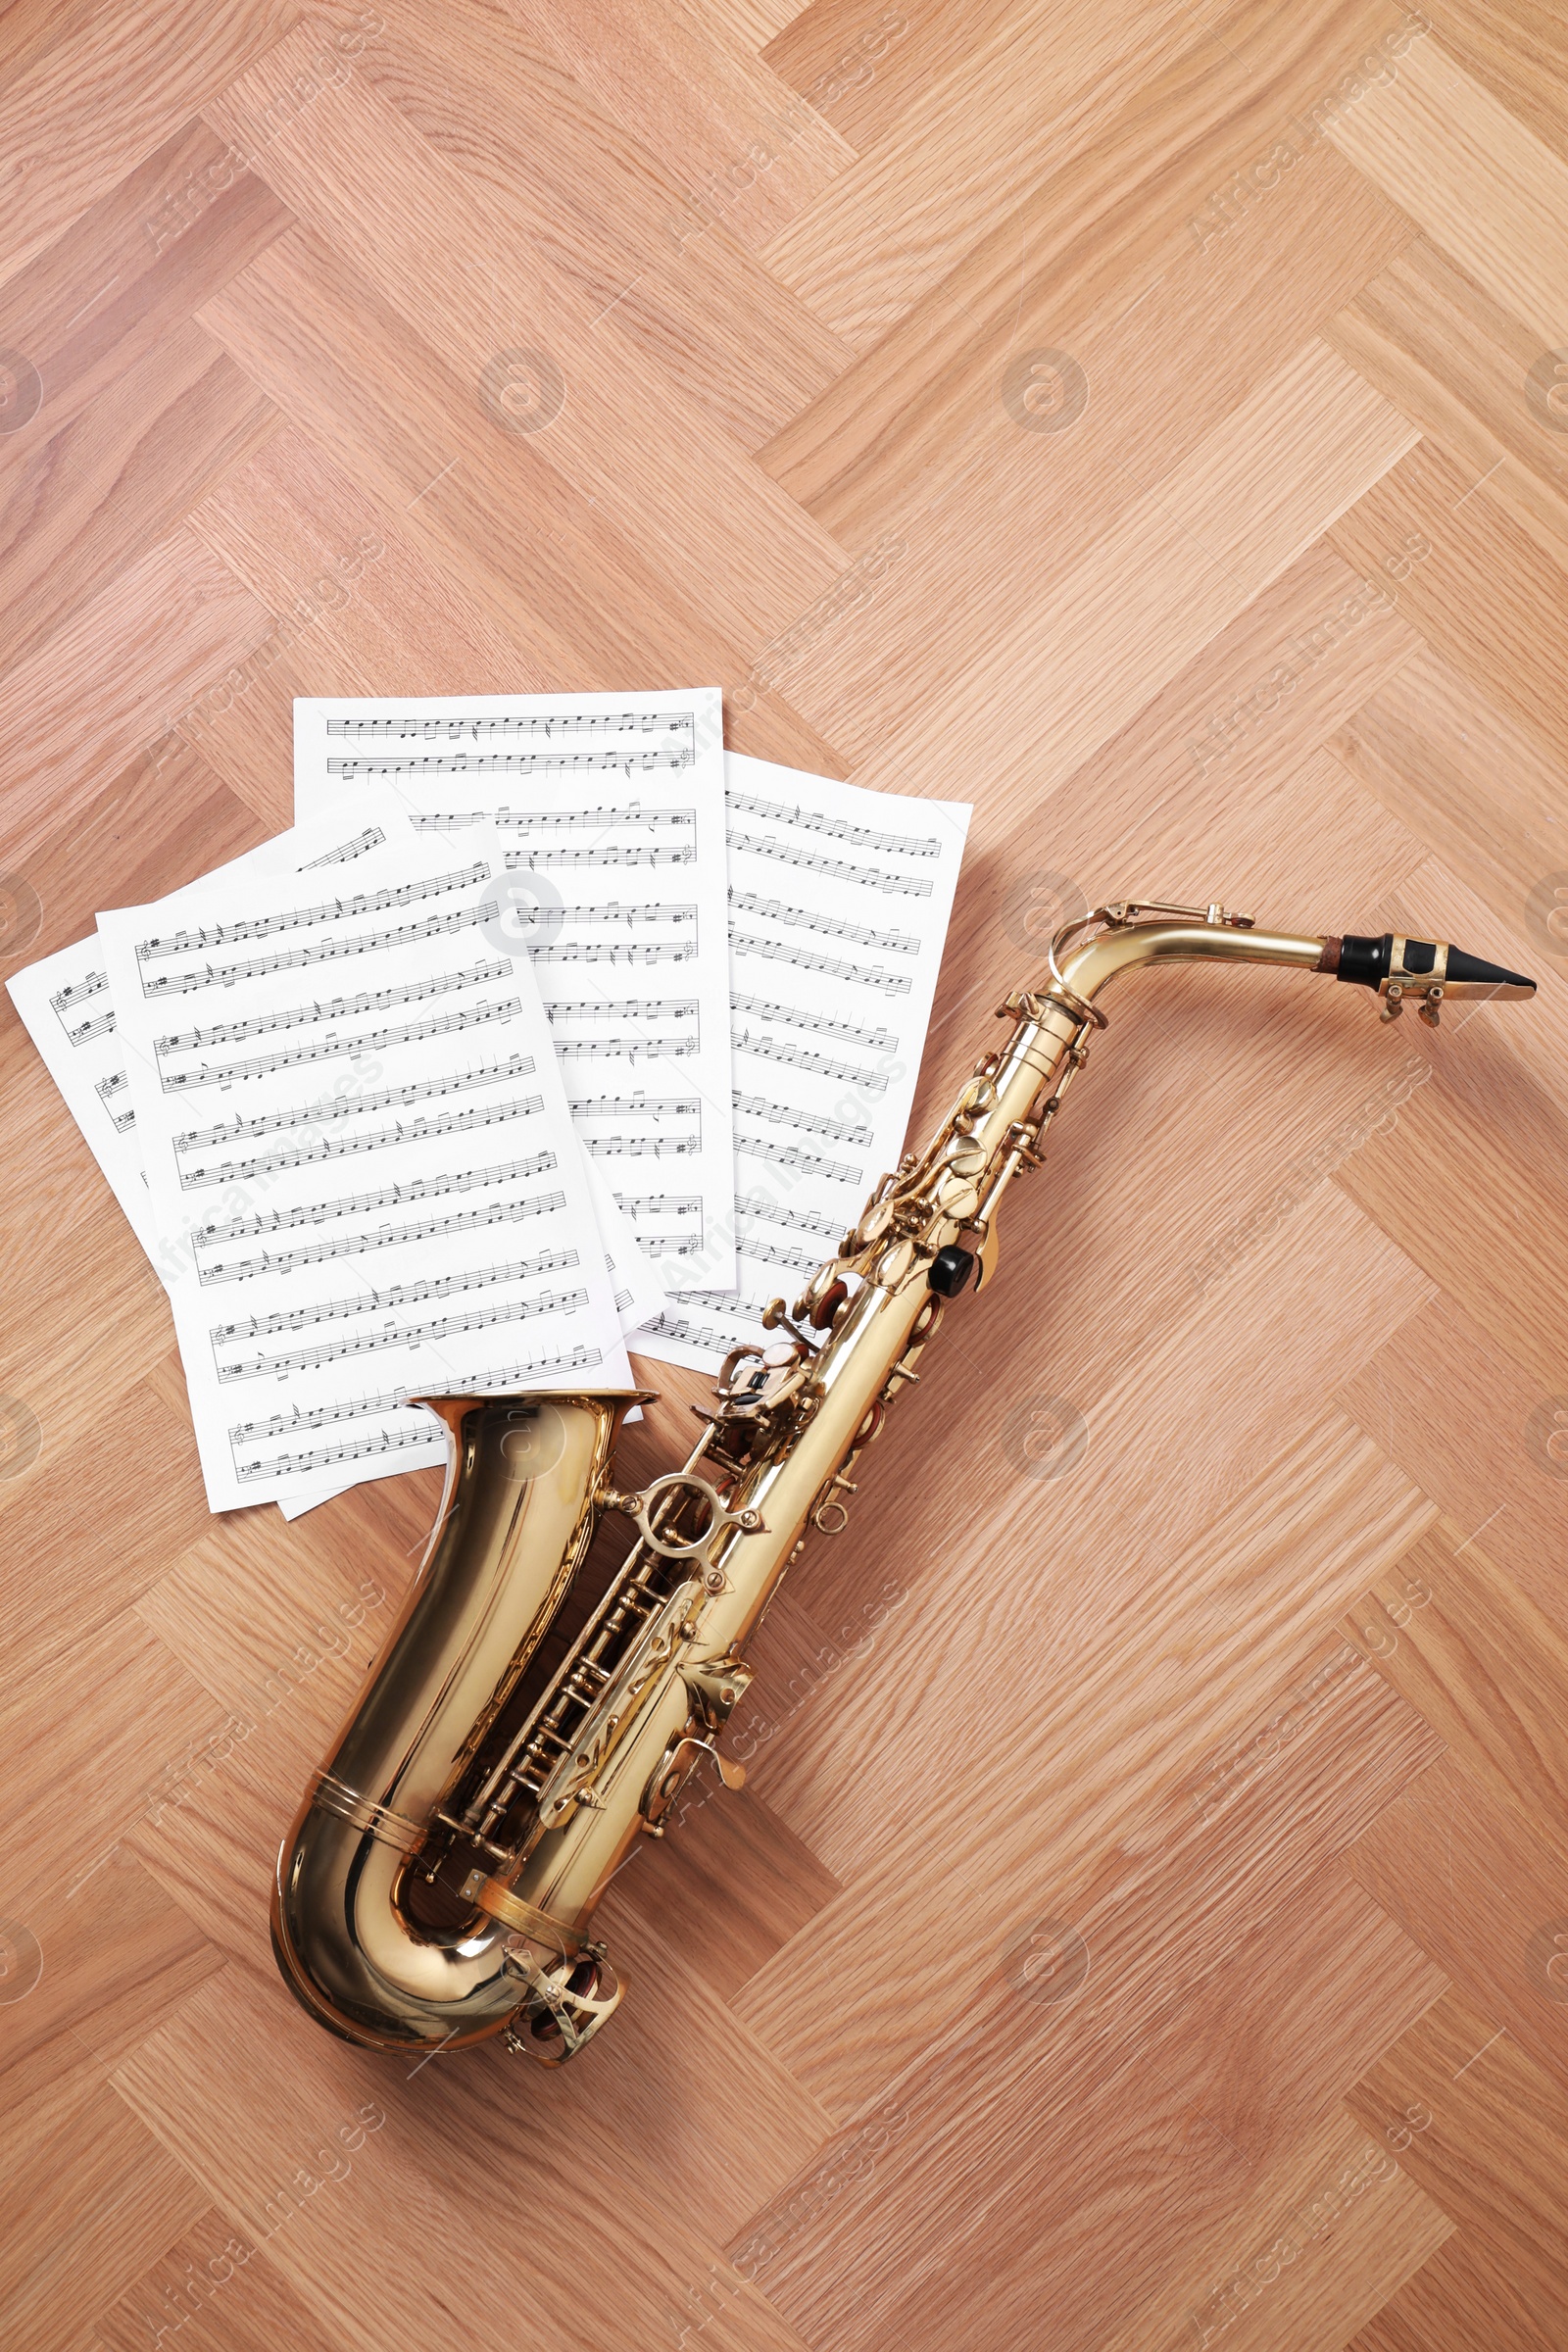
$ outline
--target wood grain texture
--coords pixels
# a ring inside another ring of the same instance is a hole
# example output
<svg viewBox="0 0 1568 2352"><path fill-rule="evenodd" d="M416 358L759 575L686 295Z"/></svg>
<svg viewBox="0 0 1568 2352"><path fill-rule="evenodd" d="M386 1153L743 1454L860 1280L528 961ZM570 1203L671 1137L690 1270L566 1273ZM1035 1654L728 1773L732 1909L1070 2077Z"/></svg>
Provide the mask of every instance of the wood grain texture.
<svg viewBox="0 0 1568 2352"><path fill-rule="evenodd" d="M433 1472L364 1487L301 1520L206 1513L166 1300L7 1004L0 1015L0 1491L6 1825L0 1890L0 2338L20 2352L373 2352L447 2339L541 2352L1556 2352L1568 2335L1568 46L1545 0L15 0L0 9L0 973L82 936L97 909L172 890L289 821L292 697L720 683L731 746L863 783L975 803L914 1124L936 1113L1061 919L1122 895L1234 904L1287 926L1444 936L1538 976L1536 1003L1384 1028L1356 990L1190 970L1130 986L1006 1234L1000 1282L948 1313L929 1378L891 1414L843 1537L809 1546L755 1642L756 1680L727 1738L751 1775L739 1797L694 1783L669 1840L636 1852L600 1913L630 1998L574 2069L526 2076L497 2047L405 2069L320 2035L284 1993L267 1938L268 1883L298 1794L412 1577L440 1490ZM626 1446L633 1481L668 1466L702 1382L649 1366L663 1396ZM560 369L560 410L523 433L495 387L520 351Z"/></svg>

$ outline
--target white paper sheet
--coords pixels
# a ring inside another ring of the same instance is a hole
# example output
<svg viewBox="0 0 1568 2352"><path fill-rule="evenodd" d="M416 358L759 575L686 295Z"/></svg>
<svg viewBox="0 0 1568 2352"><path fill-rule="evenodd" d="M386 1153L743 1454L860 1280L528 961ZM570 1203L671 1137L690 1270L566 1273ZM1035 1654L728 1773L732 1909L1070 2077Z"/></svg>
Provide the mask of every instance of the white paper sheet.
<svg viewBox="0 0 1568 2352"><path fill-rule="evenodd" d="M393 789L420 823L458 848L469 826L494 820L507 846L511 932L530 948L578 1129L664 1290L736 1283L720 694L716 688L678 693L379 700L301 699L295 702L296 816L305 821L335 806L346 816L366 788Z"/></svg>
<svg viewBox="0 0 1568 2352"><path fill-rule="evenodd" d="M867 791L737 755L726 755L739 1295L724 1297L697 1284L683 1288L636 1343L639 1353L712 1371L732 1346L761 1337L760 1313L771 1297L791 1301L858 1219L868 1192L903 1151L970 811L965 805Z"/></svg>
<svg viewBox="0 0 1568 2352"><path fill-rule="evenodd" d="M95 933L20 971L6 984L16 1007L156 1272L166 1285L189 1258L176 1236L161 1237L153 1217L103 950ZM282 834L224 865L203 881L297 869L302 863L347 864L394 840L415 840L406 811L392 795L368 796L351 832L339 818Z"/></svg>
<svg viewBox="0 0 1568 2352"><path fill-rule="evenodd" d="M177 1230L191 1195L206 1196L214 1213L191 1233L194 1265L170 1290L212 1508L319 1493L324 1478L375 1477L429 1453L430 1419L403 1401L411 1393L631 1383L605 1262L547 1024L526 956L514 956L500 931L501 849L493 834L473 831L438 865L424 840L339 876L247 877L202 893L195 920L158 908L118 910L99 917L157 1223Z"/></svg>
<svg viewBox="0 0 1568 2352"><path fill-rule="evenodd" d="M7 983L18 1010L154 1269L166 1286L191 1262L187 1226L206 1219L187 1202L186 1224L175 1234L160 1234L155 1225L102 946L94 933L26 968ZM352 862L386 845L405 846L419 839L407 807L392 794L368 794L355 812L363 821L345 836L348 811L290 829L189 885L193 906L201 890L251 874L271 874ZM662 1309L665 1296L637 1248L632 1228L597 1168L584 1153L586 1177L604 1241L622 1330L640 1329Z"/></svg>

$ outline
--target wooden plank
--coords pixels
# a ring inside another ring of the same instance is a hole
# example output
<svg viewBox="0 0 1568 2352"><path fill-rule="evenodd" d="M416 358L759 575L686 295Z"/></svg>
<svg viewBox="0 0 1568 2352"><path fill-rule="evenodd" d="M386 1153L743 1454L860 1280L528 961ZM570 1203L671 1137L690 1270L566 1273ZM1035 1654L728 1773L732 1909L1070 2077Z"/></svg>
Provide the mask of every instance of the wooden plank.
<svg viewBox="0 0 1568 2352"><path fill-rule="evenodd" d="M1485 480L1489 496L1558 564L1568 560L1568 451L1547 402L1552 373L1532 397L1532 371L1542 357L1538 338L1437 248L1418 238L1323 330L1328 341L1474 480Z"/></svg>
<svg viewBox="0 0 1568 2352"><path fill-rule="evenodd" d="M961 2027L887 2096L861 2131L875 2160L757 2266L760 2281L809 2341L856 2324L858 2339L874 2347L950 2343L959 2324L1006 2338L1044 2305L1063 2342L1102 2342L1131 2307L1146 2312L1183 2257L1185 2236L1236 2201L1238 2188L1328 2118L1396 2016L1416 2021L1443 1984L1342 1880L1320 1877L1298 1885L1287 1912L1293 1993L1317 2013L1309 2064L1280 2014L1281 1921L1262 1926L1217 1968L1144 2017L1093 1991L1093 1965L1079 1991L1051 2000L1052 1975L1008 1985L1003 2002L960 2006ZM1415 2229L1403 2267L1413 2267L1446 2230L1386 2210L1384 2228ZM794 2182L756 2227L764 2248L782 2228L801 2187ZM1062 2200L1051 2184L1063 2165L1074 2172L1074 2196ZM1017 2165L1012 2134L1024 2129L1034 2161ZM1133 2197L1144 2225L1130 2237L1124 2222ZM1377 1950L1378 1992L1359 1964Z"/></svg>
<svg viewBox="0 0 1568 2352"><path fill-rule="evenodd" d="M512 12L622 131L651 147L665 171L701 205L721 211L728 233L755 247L792 219L854 160L847 143L719 23L678 0L648 12L606 12L586 0L512 0Z"/></svg>
<svg viewBox="0 0 1568 2352"><path fill-rule="evenodd" d="M1509 2262L1494 2260L1482 2248L1472 2228L1450 2237L1383 2307L1375 2319L1347 2345L1344 2352L1468 2352L1477 2342L1494 2338L1521 2352L1555 2352L1557 2316L1554 2310L1532 2310Z"/></svg>
<svg viewBox="0 0 1568 2352"><path fill-rule="evenodd" d="M1560 2083L1544 2075L1508 2033L1498 2033L1493 2017L1456 1991L1435 2006L1421 2024L1383 2058L1347 2103L1368 2131L1395 2140L1401 2168L1468 2231L1487 2240L1512 2286L1491 2317L1494 2329L1510 2305L1522 2305L1530 2318L1520 2335L1499 2339L1530 2344L1530 2320L1538 2331L1559 2330L1568 2287L1568 2238L1563 2224L1561 2181L1568 2149L1562 2119Z"/></svg>
<svg viewBox="0 0 1568 2352"><path fill-rule="evenodd" d="M0 479L60 431L147 356L206 299L287 226L289 217L268 188L198 120L184 125L0 289L0 334L5 348L23 355L37 372L39 404L33 416L8 432L0 452Z"/></svg>
<svg viewBox="0 0 1568 2352"><path fill-rule="evenodd" d="M617 512L623 528L660 547L662 565L680 594L745 642L769 631L833 583L843 562L833 543L720 437L700 432L706 420L671 378L652 377L649 358L624 339L612 307L598 315L560 272L519 238L494 247L491 211L466 177L363 76L321 95L308 115L262 146L265 125L310 50L313 34L303 26L208 106L208 120L245 153L260 149L258 167L279 197L466 381L476 421L494 442L519 441L580 498ZM526 383L538 419L515 407L511 352L540 345L546 377ZM434 218L449 224L439 244L424 225ZM542 344L534 320L550 319Z"/></svg>
<svg viewBox="0 0 1568 2352"><path fill-rule="evenodd" d="M0 2161L10 2222L0 2262L0 2295L13 2341L43 2346L74 2341L106 2299L112 2299L172 2239L193 2223L205 2203L186 2172L125 2108L94 2082L84 2086L30 2145L7 2147Z"/></svg>
<svg viewBox="0 0 1568 2352"><path fill-rule="evenodd" d="M1559 1425L1554 1408L1515 1359L1468 1320L1453 1299L1440 1297L1413 1316L1396 1337L1356 1366L1338 1398L1344 1408L1466 1535L1483 1542L1561 1636L1568 1632L1568 1609L1561 1579L1562 1446L1547 1450ZM1486 1446L1455 1445L1449 1426L1488 1430Z"/></svg>
<svg viewBox="0 0 1568 2352"><path fill-rule="evenodd" d="M859 0L809 0L765 46L764 62L833 124L858 154L894 131L906 109L957 68L1003 24L1020 16L1027 31L1027 11L1018 11L1015 0L977 0L958 17L938 0L916 0L868 18Z"/></svg>
<svg viewBox="0 0 1568 2352"><path fill-rule="evenodd" d="M100 0L39 48L0 97L0 153L8 157L5 229L0 244L0 286L22 269L82 212L101 201L116 184L153 154L221 81L282 33L296 13L288 0L184 0L170 10L124 12L110 0Z"/></svg>
<svg viewBox="0 0 1568 2352"><path fill-rule="evenodd" d="M1391 547L1426 542L1433 552L1412 568L1405 585L1405 612L1439 655L1541 742L1549 756L1560 760L1568 743L1568 705L1555 653L1555 633L1568 601L1568 574L1492 496L1490 486L1467 474L1431 442L1422 442L1331 529L1332 544L1357 568ZM1469 586L1483 567L1495 591L1482 604Z"/></svg>
<svg viewBox="0 0 1568 2352"><path fill-rule="evenodd" d="M0 593L10 623L0 675L34 651L148 546L168 536L223 474L265 443L276 421L271 405L199 327L188 325L169 336L76 417L38 445L27 464L11 467L0 480ZM61 479L71 484L68 496L55 487Z"/></svg>
<svg viewBox="0 0 1568 2352"><path fill-rule="evenodd" d="M1338 109L1325 134L1425 230L1426 234L1549 347L1555 343L1568 301L1568 261L1556 230L1568 196L1568 162L1547 146L1498 99L1468 74L1439 39L1412 39L1393 71L1366 83L1358 100ZM1487 198L1483 206L1473 200L1478 167L1484 171Z"/></svg>
<svg viewBox="0 0 1568 2352"><path fill-rule="evenodd" d="M1558 2103L1568 2071L1568 2002L1563 2001L1563 1924L1568 1921L1568 1866L1559 1847L1522 1834L1516 1811L1494 1797L1455 1760L1444 1757L1354 1844L1346 1860L1356 1879L1450 1979L1457 1993L1491 2020L1470 2050L1496 2032L1555 2081Z"/></svg>
<svg viewBox="0 0 1568 2352"><path fill-rule="evenodd" d="M1274 256L1285 238L1296 262L1338 263L1311 228L1292 234L1298 220L1335 219L1337 247L1351 218L1372 240L1382 231L1386 260L1409 231L1321 139L1300 134L1290 170L1267 166L1282 128L1320 96L1332 56L1371 36L1387 16L1383 1L1311 0L1287 14L1251 0L1224 15L1224 41L1200 40L1139 88L1078 156L1053 157L1046 175L840 377L777 435L763 457L775 476L848 545L863 545L890 514L916 512L970 466L974 434L994 418L1004 373L1016 355L1064 347L1089 365L1079 345L1087 324L1113 326L1174 270L1180 279L1167 314L1189 359L1194 324L1226 310L1232 276L1252 336L1272 328L1281 294L1304 293L1291 339L1256 360L1265 375L1335 303L1311 288L1284 286ZM1223 414L1225 388L1209 372L1246 359L1252 344L1214 330L1203 366L1188 372L1182 402L1147 410L1116 452L1118 467L1136 462L1150 432L1164 436ZM1140 307L1140 328L1098 368L1097 402L1112 384L1122 402L1155 390L1147 313ZM1229 194L1241 158L1265 160L1262 186L1247 204ZM1348 256L1347 294L1382 268L1371 243ZM1034 458L1064 462L1061 442L1030 442ZM1020 435L1008 474L1027 479Z"/></svg>
<svg viewBox="0 0 1568 2352"><path fill-rule="evenodd" d="M980 22L976 43L903 114L898 140L856 163L763 249L768 267L850 344L862 351L876 342L927 289L947 275L997 219L1023 201L1046 174L1088 145L1134 90L1194 42L1190 14L1161 0L1049 6L1029 0L996 22Z"/></svg>
<svg viewBox="0 0 1568 2352"><path fill-rule="evenodd" d="M1479 897L1501 924L1544 987L1568 959L1568 938L1559 942L1549 922L1555 905L1546 893L1539 913L1533 911L1536 892L1553 867L1552 827L1560 825L1568 769L1528 727L1490 699L1483 687L1426 647L1390 678L1332 739L1332 749L1354 777ZM1494 809L1485 833L1477 834L1469 817L1484 791Z"/></svg>
<svg viewBox="0 0 1568 2352"><path fill-rule="evenodd" d="M973 610L929 656L930 683L917 692L908 673L873 686L865 664L871 639L898 625L901 604L922 575L920 541L909 542L914 562L894 576L892 592L826 646L799 680L785 672L786 690L809 716L853 682L863 709L876 697L888 731L874 752L867 740L861 772L867 782L933 775L958 756L982 760L1003 792L1026 771L1034 793L1060 782L1115 733L1348 508L1355 505L1411 445L1413 430L1322 346L1309 345L1232 413L1170 472L1108 520L1088 557L1044 590L1019 591L1019 574L997 573L979 609L994 624L989 643L979 644ZM1372 543L1368 532L1358 551L1360 572L1375 575L1395 541ZM906 688L904 714L895 716L889 686Z"/></svg>
<svg viewBox="0 0 1568 2352"><path fill-rule="evenodd" d="M578 290L596 318L612 309L620 334L718 428L749 451L760 445L840 370L850 351L762 267L728 225L729 207L716 197L692 194L645 146L646 121L621 136L587 95L495 0L452 0L437 22L410 0L388 3L388 32L366 53L368 78L464 173L498 220L543 249L552 267ZM633 276L627 248L641 266Z"/></svg>
<svg viewBox="0 0 1568 2352"><path fill-rule="evenodd" d="M1430 1530L1343 1620L1347 1637L1442 1737L1462 1772L1533 1825L1530 1834L1554 1840L1568 1859L1565 1801L1568 1797L1568 1642L1477 1544L1446 1523Z"/></svg>
<svg viewBox="0 0 1568 2352"><path fill-rule="evenodd" d="M8 858L20 866L130 762L154 752L171 720L196 693L251 654L267 633L267 613L182 526L107 581L30 655L0 677L0 755L8 772L24 780L8 808Z"/></svg>
<svg viewBox="0 0 1568 2352"><path fill-rule="evenodd" d="M525 638L558 682L606 687L631 674L669 680L741 681L750 655L683 603L650 554L532 452L529 439L501 431L430 349L324 246L295 229L203 310L202 320L249 373L344 472L402 518L416 546L463 572L471 594L502 627ZM836 757L776 694L763 689L734 730L736 746L773 759L836 767Z"/></svg>

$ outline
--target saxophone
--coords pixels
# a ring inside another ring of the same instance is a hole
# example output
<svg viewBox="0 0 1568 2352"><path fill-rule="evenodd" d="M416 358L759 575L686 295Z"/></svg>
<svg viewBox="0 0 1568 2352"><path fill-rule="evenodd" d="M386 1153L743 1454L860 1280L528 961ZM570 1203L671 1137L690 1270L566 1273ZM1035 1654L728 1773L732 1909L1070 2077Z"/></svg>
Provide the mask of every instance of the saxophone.
<svg viewBox="0 0 1568 2352"><path fill-rule="evenodd" d="M349 2040L386 2052L432 2052L501 2034L511 2049L556 2067L580 2050L615 2009L623 1989L591 1927L597 1901L637 1837L663 1837L684 1783L708 1760L732 1789L745 1776L718 1741L752 1676L744 1648L808 1533L844 1527L858 1460L935 1336L947 1302L996 1275L999 1208L1013 1180L1040 1165L1048 1129L1106 1018L1097 1002L1110 982L1142 965L1200 958L1315 970L1375 989L1391 1021L1409 1004L1434 1027L1447 998L1528 999L1534 982L1447 946L1401 937L1307 937L1261 930L1222 906L1107 905L1056 932L1042 985L1006 997L1007 1042L982 1058L926 1146L879 1182L854 1228L790 1307L775 1298L761 1319L770 1339L730 1350L685 1464L633 1493L613 1485L612 1453L621 1419L648 1391L424 1397L450 1435L445 1494L427 1551L399 1619L281 1846L272 1910L272 1942L285 1982L316 2020ZM596 1599L578 1574L604 1514L627 1515L637 1540Z"/></svg>

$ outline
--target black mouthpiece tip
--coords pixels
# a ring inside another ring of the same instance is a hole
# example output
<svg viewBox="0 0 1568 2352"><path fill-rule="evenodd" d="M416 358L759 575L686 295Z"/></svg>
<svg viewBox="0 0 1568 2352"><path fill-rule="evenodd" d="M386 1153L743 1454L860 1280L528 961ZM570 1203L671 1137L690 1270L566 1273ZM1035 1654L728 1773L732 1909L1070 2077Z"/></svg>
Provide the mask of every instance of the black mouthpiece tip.
<svg viewBox="0 0 1568 2352"><path fill-rule="evenodd" d="M1387 933L1380 937L1346 935L1326 948L1323 968L1333 970L1338 979L1379 989L1390 974L1395 935ZM1505 990L1512 996L1533 996L1537 985L1531 978L1448 946L1445 982L1480 996L1489 989ZM1437 957L1437 943L1405 940L1403 961L1405 971L1414 974L1433 971Z"/></svg>

